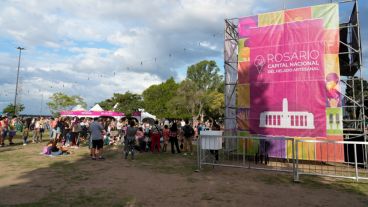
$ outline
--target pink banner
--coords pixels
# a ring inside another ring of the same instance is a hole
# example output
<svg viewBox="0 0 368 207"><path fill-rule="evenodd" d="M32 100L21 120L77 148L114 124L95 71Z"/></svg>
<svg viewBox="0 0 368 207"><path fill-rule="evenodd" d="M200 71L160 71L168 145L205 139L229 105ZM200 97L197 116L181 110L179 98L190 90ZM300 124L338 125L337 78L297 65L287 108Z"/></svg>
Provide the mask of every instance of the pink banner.
<svg viewBox="0 0 368 207"><path fill-rule="evenodd" d="M278 25L274 25L249 29L249 33L250 61L251 65L249 78L250 86L250 114L249 116L250 132L254 134L313 137L326 137L326 122L325 99L326 95L324 75L324 46L323 37L324 33L322 20L317 19L299 22L295 22Z"/></svg>
<svg viewBox="0 0 368 207"><path fill-rule="evenodd" d="M276 137L291 137L295 139L326 140L343 140L343 117L339 62L339 8L337 3L333 3L301 8L264 13L239 19L238 26L239 39L238 44L238 74L237 97L237 126L239 134L250 135L255 134L269 137L270 141L261 142L257 143L273 157L291 158L292 146L291 142L282 142L272 139ZM340 162L344 160L344 154L343 147L333 147L323 144L309 143L306 151L299 151L298 155L301 159L305 159Z"/></svg>
<svg viewBox="0 0 368 207"><path fill-rule="evenodd" d="M125 114L120 112L106 111L99 111L101 112L95 111L62 111L60 114L63 116L75 116L88 117L92 117L107 116L118 117L125 116Z"/></svg>

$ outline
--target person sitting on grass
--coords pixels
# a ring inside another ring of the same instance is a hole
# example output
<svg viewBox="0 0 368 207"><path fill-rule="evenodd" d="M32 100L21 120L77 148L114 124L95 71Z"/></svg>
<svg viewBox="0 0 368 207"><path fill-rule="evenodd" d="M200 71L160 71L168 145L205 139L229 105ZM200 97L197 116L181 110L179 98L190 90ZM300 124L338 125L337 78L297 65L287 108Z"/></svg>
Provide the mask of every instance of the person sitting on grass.
<svg viewBox="0 0 368 207"><path fill-rule="evenodd" d="M69 154L68 150L69 149L63 146L58 147L57 145L57 141L56 139L54 140L50 140L44 148L44 149L43 153L47 155L51 155L56 156L58 155Z"/></svg>

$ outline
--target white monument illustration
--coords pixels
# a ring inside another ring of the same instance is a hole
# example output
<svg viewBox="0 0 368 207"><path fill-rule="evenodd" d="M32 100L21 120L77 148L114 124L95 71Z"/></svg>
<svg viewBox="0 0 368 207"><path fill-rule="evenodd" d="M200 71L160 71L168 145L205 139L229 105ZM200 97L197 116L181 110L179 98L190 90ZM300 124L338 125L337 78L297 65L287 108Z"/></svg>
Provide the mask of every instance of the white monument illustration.
<svg viewBox="0 0 368 207"><path fill-rule="evenodd" d="M270 128L280 128L301 129L313 129L315 128L314 123L314 116L312 113L303 111L288 111L288 100L285 98L283 98L282 105L282 111L265 111L261 113L260 114L260 122L259 127Z"/></svg>

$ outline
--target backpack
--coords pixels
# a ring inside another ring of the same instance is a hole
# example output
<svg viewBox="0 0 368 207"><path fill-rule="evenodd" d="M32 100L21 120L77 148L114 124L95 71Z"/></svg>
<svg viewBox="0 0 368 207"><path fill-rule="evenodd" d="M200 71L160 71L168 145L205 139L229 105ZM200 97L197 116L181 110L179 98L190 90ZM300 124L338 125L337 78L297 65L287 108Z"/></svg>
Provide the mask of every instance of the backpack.
<svg viewBox="0 0 368 207"><path fill-rule="evenodd" d="M160 130L157 126L158 125L154 125L151 129L151 134L158 135L160 135L162 138L162 134Z"/></svg>
<svg viewBox="0 0 368 207"><path fill-rule="evenodd" d="M187 138L188 138L194 135L194 130L191 126L187 125L183 127L184 136Z"/></svg>

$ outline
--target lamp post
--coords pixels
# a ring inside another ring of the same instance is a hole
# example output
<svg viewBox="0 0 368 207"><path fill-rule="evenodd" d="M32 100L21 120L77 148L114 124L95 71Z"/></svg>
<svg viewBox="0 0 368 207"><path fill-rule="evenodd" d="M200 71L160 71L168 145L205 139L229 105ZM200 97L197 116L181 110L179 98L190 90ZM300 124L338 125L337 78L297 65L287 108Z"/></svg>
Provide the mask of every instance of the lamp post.
<svg viewBox="0 0 368 207"><path fill-rule="evenodd" d="M14 115L17 115L17 101L18 89L19 75L20 65L21 55L21 51L25 49L26 48L19 47L17 48L19 51L18 65L17 72L16 87L15 91L14 104Z"/></svg>

